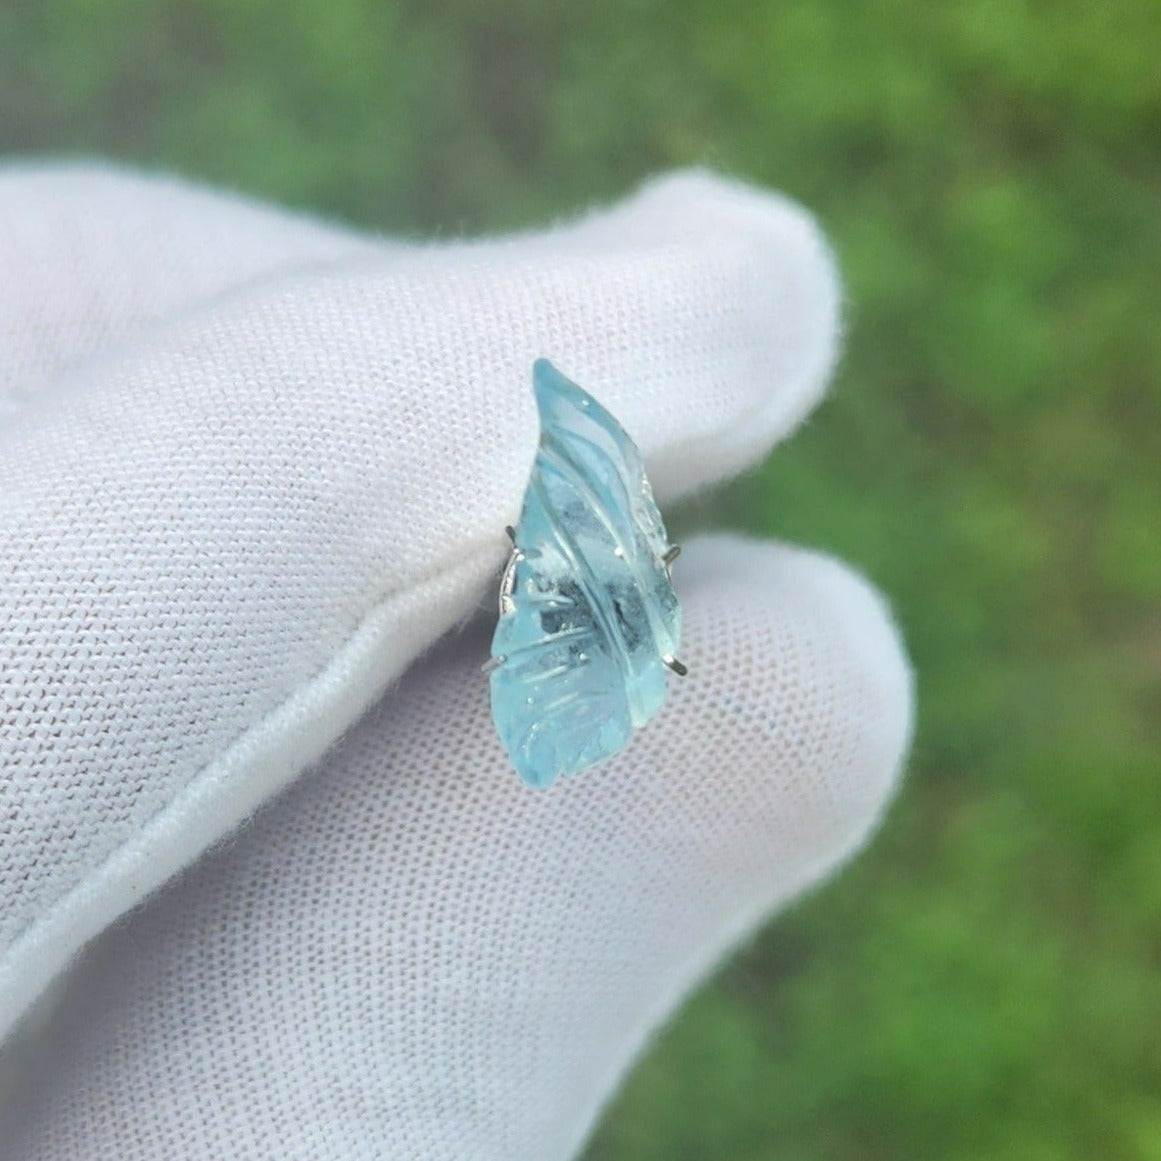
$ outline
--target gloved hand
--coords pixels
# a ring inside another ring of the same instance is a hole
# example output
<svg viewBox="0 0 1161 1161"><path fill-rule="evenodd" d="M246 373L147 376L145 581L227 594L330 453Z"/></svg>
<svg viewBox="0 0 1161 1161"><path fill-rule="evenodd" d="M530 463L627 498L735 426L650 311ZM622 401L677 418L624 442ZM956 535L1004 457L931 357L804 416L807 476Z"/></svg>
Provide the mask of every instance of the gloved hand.
<svg viewBox="0 0 1161 1161"><path fill-rule="evenodd" d="M506 525L516 520L537 436L529 366L543 354L608 405L641 446L661 505L746 468L797 425L820 397L835 354L838 290L828 253L808 217L784 200L696 172L661 179L617 207L538 234L452 245L392 244L167 180L87 167L8 167L0 177L0 1035L10 1032L56 974L69 970L36 1034L8 1037L18 1083L0 1112L0 1157L16 1159L436 1158L552 1161L573 1156L645 1039L700 979L777 906L829 873L867 838L893 786L910 729L910 679L897 637L879 597L841 564L807 551L716 535L687 544L674 573L685 610L685 680L671 678L668 705L620 757L540 793L520 784L493 733L483 675Z"/></svg>

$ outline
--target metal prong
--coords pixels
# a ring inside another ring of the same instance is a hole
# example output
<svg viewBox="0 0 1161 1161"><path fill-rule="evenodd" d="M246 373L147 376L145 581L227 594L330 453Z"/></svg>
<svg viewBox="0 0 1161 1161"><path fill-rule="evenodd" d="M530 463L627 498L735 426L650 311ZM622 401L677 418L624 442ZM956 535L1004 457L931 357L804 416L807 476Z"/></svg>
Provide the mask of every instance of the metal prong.
<svg viewBox="0 0 1161 1161"><path fill-rule="evenodd" d="M515 529L510 525L505 526L505 531L512 544L515 545L516 539Z"/></svg>
<svg viewBox="0 0 1161 1161"><path fill-rule="evenodd" d="M506 658L502 656L497 657L493 656L488 659L481 667L481 672L485 674L489 674L503 664Z"/></svg>
<svg viewBox="0 0 1161 1161"><path fill-rule="evenodd" d="M665 665L678 675L683 677L688 674L688 669L682 662L672 655L667 654L662 656L662 660Z"/></svg>
<svg viewBox="0 0 1161 1161"><path fill-rule="evenodd" d="M501 578L499 594L499 615L504 616L515 611L512 598L516 585L516 565L524 559L522 553L513 547Z"/></svg>
<svg viewBox="0 0 1161 1161"><path fill-rule="evenodd" d="M662 558L664 563L667 567L671 566L681 553L681 545L674 545L669 548Z"/></svg>

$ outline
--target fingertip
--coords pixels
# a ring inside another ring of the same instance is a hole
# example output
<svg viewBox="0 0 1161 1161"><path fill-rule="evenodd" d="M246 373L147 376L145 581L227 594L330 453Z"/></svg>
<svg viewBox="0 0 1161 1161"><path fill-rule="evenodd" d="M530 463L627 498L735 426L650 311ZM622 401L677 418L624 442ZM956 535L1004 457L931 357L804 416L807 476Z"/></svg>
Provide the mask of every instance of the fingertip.
<svg viewBox="0 0 1161 1161"><path fill-rule="evenodd" d="M556 352L582 384L611 406L646 453L655 490L661 499L683 495L745 469L796 428L822 397L840 350L841 282L835 257L812 214L782 194L699 167L654 176L621 201L594 209L552 230L512 240L503 251L508 258L552 258L562 270L580 260L589 281L583 313L609 295L623 300L611 323L586 327L576 343L563 344Z"/></svg>
<svg viewBox="0 0 1161 1161"><path fill-rule="evenodd" d="M686 246L709 271L732 267L736 295L722 303L732 302L733 317L723 317L717 338L720 368L737 377L745 402L684 445L666 448L651 465L659 494L687 492L694 472L700 485L728 478L762 458L776 444L793 432L823 398L841 348L842 283L837 260L815 218L802 206L784 195L698 167L663 175L646 183L615 215L619 232L643 246L653 241ZM643 337L654 344L666 341L661 335Z"/></svg>
<svg viewBox="0 0 1161 1161"><path fill-rule="evenodd" d="M701 703L694 713L744 722L764 754L752 767L768 780L761 790L742 790L750 818L768 820L775 831L784 829L782 815L788 808L808 826L834 862L858 846L875 827L895 789L911 737L913 717L912 674L902 639L885 599L862 575L832 556L779 543L726 536L696 537L684 551L677 585L686 611L688 665L703 678L695 692L689 684L672 685L675 722L689 700Z"/></svg>

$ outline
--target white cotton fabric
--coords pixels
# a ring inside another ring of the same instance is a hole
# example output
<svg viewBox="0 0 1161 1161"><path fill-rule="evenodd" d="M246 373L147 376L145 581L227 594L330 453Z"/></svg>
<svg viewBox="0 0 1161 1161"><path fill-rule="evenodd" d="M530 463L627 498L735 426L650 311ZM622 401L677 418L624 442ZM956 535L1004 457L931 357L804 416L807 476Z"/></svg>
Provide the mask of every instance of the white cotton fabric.
<svg viewBox="0 0 1161 1161"><path fill-rule="evenodd" d="M0 1101L0 1157L567 1157L646 1032L735 937L850 851L874 820L900 761L910 719L906 667L887 617L863 585L832 563L786 550L711 541L677 575L690 608L688 662L698 672L622 759L544 795L524 790L509 771L488 720L483 637L472 633L443 648L384 703L385 688L452 626L486 606L537 438L528 369L543 354L608 404L641 444L661 503L745 468L796 425L820 396L835 353L839 294L831 260L809 217L785 200L698 172L660 179L614 209L522 237L436 246L388 243L182 184L92 167L0 169L0 1038L83 946L345 739L312 773L183 878L109 933L70 975L61 1012L35 1050L11 1040L6 1061L27 1079L38 1056L46 1069L22 1100Z"/></svg>
<svg viewBox="0 0 1161 1161"><path fill-rule="evenodd" d="M134 1161L239 1158L557 1159L571 1156L648 1032L718 957L763 915L830 869L864 839L890 789L906 731L907 676L881 602L843 567L809 553L713 538L692 544L681 557L689 676L625 754L543 794L522 787L497 750L479 672L486 628L447 642L349 733L330 757L140 913L99 941L57 1014L49 1047L32 1070L9 1156L14 1161L106 1157Z"/></svg>
<svg viewBox="0 0 1161 1161"><path fill-rule="evenodd" d="M388 243L237 197L227 197L164 175L134 175L108 166L8 165L0 170L0 416L14 415L28 399L78 363L145 338L150 325L228 289L288 269L385 251Z"/></svg>

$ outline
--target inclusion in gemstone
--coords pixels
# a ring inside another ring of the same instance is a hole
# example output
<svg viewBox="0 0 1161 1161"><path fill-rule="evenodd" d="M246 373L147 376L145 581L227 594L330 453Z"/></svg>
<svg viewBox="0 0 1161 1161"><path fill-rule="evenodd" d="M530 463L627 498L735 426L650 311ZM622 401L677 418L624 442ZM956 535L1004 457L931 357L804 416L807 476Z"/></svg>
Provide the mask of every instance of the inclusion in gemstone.
<svg viewBox="0 0 1161 1161"><path fill-rule="evenodd" d="M661 708L666 692L666 668L686 672L676 659L682 618L668 569L678 550L671 548L636 446L608 410L542 358L533 365L533 386L540 419L540 440L500 592L500 616L492 642L491 698L494 724L516 770L527 784L544 788L560 776L575 773L623 749L635 728L643 725Z"/></svg>

